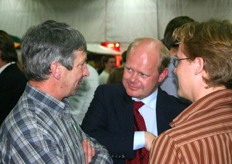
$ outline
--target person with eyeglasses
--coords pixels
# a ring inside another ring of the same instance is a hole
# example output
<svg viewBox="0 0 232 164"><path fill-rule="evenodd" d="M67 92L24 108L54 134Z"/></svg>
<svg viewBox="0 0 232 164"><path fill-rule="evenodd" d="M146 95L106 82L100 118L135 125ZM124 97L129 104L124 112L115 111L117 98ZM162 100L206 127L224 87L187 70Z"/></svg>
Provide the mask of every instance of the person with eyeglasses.
<svg viewBox="0 0 232 164"><path fill-rule="evenodd" d="M195 22L189 23L181 27L174 32L174 38L180 42L176 58L173 62L175 68L174 72L177 76L179 85L178 94L183 97L189 100L193 103L175 118L171 124L172 128L166 131L154 139L153 142L147 142L146 147L150 152L149 164L168 164L191 163L207 163L228 164L232 164L232 70L232 23L224 20L219 20L211 19L204 22Z"/></svg>
<svg viewBox="0 0 232 164"><path fill-rule="evenodd" d="M172 63L174 66L176 68L181 60L188 60L192 58L187 57L189 58L179 58L175 57L173 60L173 63Z"/></svg>

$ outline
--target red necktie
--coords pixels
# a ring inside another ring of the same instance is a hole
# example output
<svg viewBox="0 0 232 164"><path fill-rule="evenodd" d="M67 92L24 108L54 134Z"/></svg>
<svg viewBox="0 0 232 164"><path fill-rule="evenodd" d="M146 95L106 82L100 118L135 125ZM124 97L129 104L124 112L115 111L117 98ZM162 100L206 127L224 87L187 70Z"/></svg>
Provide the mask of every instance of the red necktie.
<svg viewBox="0 0 232 164"><path fill-rule="evenodd" d="M143 102L139 102L133 101L134 109L133 108L134 118L134 130L137 131L146 131L146 126L143 118L139 111L138 111L140 107L142 107L144 105ZM135 158L131 160L127 160L126 164L148 164L149 158L149 152L144 148L136 150L135 154Z"/></svg>

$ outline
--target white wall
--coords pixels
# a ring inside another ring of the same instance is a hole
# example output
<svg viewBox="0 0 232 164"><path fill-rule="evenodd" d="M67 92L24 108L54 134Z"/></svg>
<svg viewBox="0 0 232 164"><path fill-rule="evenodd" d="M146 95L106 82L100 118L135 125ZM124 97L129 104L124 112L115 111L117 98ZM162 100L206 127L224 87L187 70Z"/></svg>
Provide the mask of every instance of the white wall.
<svg viewBox="0 0 232 164"><path fill-rule="evenodd" d="M13 35L22 36L30 26L35 25L49 19L53 19L58 21L65 22L76 28L81 32L82 32L88 42L118 41L126 45L137 37L154 37L160 39L162 38L164 30L169 20L177 16L184 15L190 16L196 20L201 21L213 18L227 19L232 21L232 0L0 0L0 29L4 30Z"/></svg>

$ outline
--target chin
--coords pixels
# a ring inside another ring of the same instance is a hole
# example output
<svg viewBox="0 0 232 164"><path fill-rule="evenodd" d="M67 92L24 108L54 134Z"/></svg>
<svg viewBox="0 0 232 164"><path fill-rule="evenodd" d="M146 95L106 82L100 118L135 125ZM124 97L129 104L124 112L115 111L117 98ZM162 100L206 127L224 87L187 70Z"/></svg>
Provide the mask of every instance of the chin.
<svg viewBox="0 0 232 164"><path fill-rule="evenodd" d="M135 91L128 89L126 89L127 94L132 97L138 97L138 93Z"/></svg>

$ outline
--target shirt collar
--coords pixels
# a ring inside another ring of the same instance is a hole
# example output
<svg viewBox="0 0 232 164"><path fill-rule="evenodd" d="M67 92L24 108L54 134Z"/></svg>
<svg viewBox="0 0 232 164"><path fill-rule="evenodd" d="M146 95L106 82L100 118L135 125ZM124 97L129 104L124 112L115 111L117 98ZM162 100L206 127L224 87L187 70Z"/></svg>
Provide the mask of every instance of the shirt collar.
<svg viewBox="0 0 232 164"><path fill-rule="evenodd" d="M52 113L60 115L70 115L71 111L70 104L69 106L68 100L69 99L65 98L61 101L56 99L50 95L42 91L37 88L32 86L28 83L27 84L26 89L25 89L28 94L36 101L42 106L43 106L50 110Z"/></svg>
<svg viewBox="0 0 232 164"><path fill-rule="evenodd" d="M232 90L230 89L224 89L222 90L216 91L206 95L194 103L193 103L178 115L171 123L171 127L179 126L180 125L195 117L197 118L199 114L201 116L205 114L205 113L209 113L214 109L216 109L219 105L221 106L232 105Z"/></svg>
<svg viewBox="0 0 232 164"><path fill-rule="evenodd" d="M158 89L156 89L153 93L143 99L139 100L141 99L133 98L132 96L132 100L137 101L141 101L146 105L147 105L152 108L154 108L156 105L157 96L158 92Z"/></svg>

